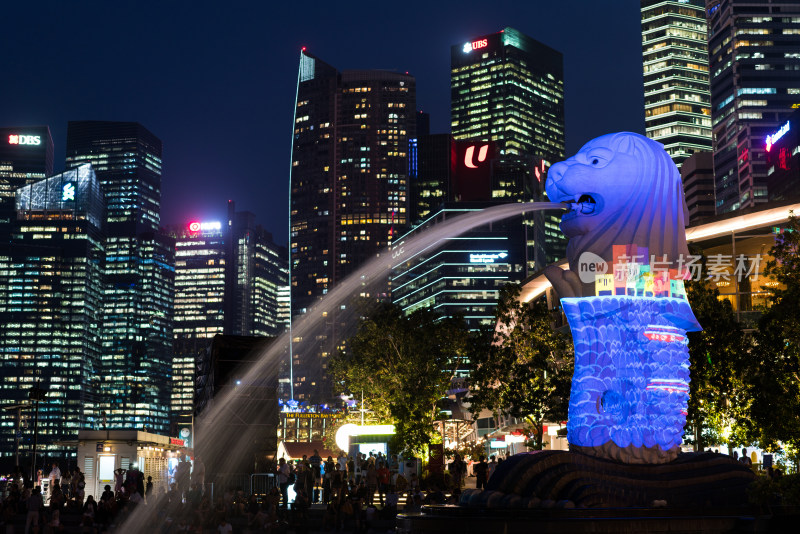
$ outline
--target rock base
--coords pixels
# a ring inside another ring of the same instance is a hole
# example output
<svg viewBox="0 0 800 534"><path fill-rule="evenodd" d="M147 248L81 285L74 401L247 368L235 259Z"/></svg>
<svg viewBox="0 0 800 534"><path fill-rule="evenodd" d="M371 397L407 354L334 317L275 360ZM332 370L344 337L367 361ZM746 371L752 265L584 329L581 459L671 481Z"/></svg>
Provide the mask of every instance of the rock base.
<svg viewBox="0 0 800 534"><path fill-rule="evenodd" d="M655 465L625 464L602 459L572 451L539 451L518 454L502 462L496 469L484 491L468 490L462 494L461 507L484 509L589 508L667 507L671 508L722 507L737 507L747 504L747 488L756 475L747 467L724 455L707 452L681 454L673 462Z"/></svg>

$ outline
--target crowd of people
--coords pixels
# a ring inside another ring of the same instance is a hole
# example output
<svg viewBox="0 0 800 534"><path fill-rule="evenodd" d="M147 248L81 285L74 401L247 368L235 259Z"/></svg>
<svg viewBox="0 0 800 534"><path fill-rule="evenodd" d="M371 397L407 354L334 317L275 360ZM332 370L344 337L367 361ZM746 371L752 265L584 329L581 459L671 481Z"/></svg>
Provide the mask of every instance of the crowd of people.
<svg viewBox="0 0 800 534"><path fill-rule="evenodd" d="M78 467L62 472L57 463L53 463L49 474L45 477L40 469L34 479L29 481L18 468L8 479L0 507L7 532L13 532L14 519L21 515L25 516L25 534L44 532L59 532L63 530L66 516L73 516L71 523L79 525L82 531L88 533L109 531L110 526L147 499L152 497L153 486L152 477L147 477L146 482L142 472L134 466L129 469L117 469L114 474L115 478L114 491L109 484L97 499L92 495L86 495L86 481L84 473Z"/></svg>
<svg viewBox="0 0 800 534"><path fill-rule="evenodd" d="M18 472L11 476L1 507L3 520L10 529L24 517L26 522L25 533L63 532L65 523L86 533L120 532L119 527L136 508L144 505L155 513L142 515L155 532L210 533L228 534L234 531L259 533L293 531L302 532L310 528L310 508L317 503L317 520L323 509L323 529L365 532L380 522L391 522L398 512L417 512L423 504L457 503L470 467L457 453L446 469L450 476L422 481L416 472L401 469L397 457L378 454L348 456L343 453L323 459L316 450L311 457L289 462L280 458L275 471L275 485L264 495L246 495L242 489L227 489L213 499L203 483L204 471L202 463L196 457L194 469L188 470L188 462L181 462L175 470L173 482L167 490L154 491L153 481L134 466L114 471L114 483L106 485L99 497L87 494L85 477L78 467L62 472L55 463L48 476L27 480ZM496 464L481 457L479 462L470 462L478 487L484 487Z"/></svg>

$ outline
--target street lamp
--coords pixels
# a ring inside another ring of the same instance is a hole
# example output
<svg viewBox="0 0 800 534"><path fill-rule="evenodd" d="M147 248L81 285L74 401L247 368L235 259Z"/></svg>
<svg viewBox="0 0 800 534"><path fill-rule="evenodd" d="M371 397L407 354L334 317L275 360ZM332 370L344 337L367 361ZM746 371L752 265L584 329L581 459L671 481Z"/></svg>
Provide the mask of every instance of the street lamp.
<svg viewBox="0 0 800 534"><path fill-rule="evenodd" d="M36 385L31 388L28 394L30 400L34 401L35 410L34 425L34 438L32 446L32 457L31 480L35 482L36 469L38 433L38 410L39 402L45 400L47 391L39 387L42 381L37 379Z"/></svg>

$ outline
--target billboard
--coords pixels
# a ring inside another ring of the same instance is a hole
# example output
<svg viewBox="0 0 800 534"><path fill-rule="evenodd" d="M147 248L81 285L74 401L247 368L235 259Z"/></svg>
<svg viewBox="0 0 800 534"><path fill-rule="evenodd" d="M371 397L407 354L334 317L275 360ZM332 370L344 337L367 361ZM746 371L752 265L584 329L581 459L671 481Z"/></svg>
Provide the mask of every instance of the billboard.
<svg viewBox="0 0 800 534"><path fill-rule="evenodd" d="M496 156L496 143L491 141L456 141L456 156L453 165L453 196L456 201L492 201L491 194L492 161Z"/></svg>

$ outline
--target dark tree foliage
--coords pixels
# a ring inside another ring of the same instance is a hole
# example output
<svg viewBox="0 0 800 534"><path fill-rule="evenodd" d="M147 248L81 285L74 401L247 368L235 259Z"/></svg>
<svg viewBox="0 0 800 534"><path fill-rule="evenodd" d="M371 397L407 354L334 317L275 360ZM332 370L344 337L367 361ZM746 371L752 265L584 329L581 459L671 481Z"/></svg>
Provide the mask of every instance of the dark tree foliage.
<svg viewBox="0 0 800 534"><path fill-rule="evenodd" d="M358 332L346 342L346 349L331 359L332 374L346 389L358 396L363 392L366 404L379 419L396 425L396 441L407 451L421 451L434 437L434 422L439 416L438 400L445 396L454 375L466 356L471 336L465 322L460 318L444 318L428 308L418 310L406 316L399 307L383 303L360 322Z"/></svg>
<svg viewBox="0 0 800 534"><path fill-rule="evenodd" d="M797 462L800 445L800 221L795 215L791 215L786 229L778 237L770 252L774 260L768 261L764 273L782 285L771 289L771 305L762 316L756 336L756 345L749 372L753 397L751 414L754 424L754 437L764 449L777 449L779 441L786 445L790 456Z"/></svg>
<svg viewBox="0 0 800 534"><path fill-rule="evenodd" d="M497 326L490 335L492 340L485 349L472 356L471 393L471 412L476 416L484 409L491 410L496 416L505 413L525 420L528 432L533 435L533 449L541 449L543 445L543 422L558 422L566 420L574 361L571 340L553 328L553 316L543 300L531 304L518 302L520 287L515 284L508 284L501 293L496 312Z"/></svg>
<svg viewBox="0 0 800 534"><path fill-rule="evenodd" d="M686 282L687 295L693 311L703 330L689 333L690 371L690 396L688 406L686 442L694 444L696 450L703 450L708 444L748 442L745 437L750 430L751 424L746 414L749 407L748 393L745 382L750 352L749 339L744 335L729 300L719 300L719 291L706 280ZM724 431L729 426L732 435L725 436Z"/></svg>

